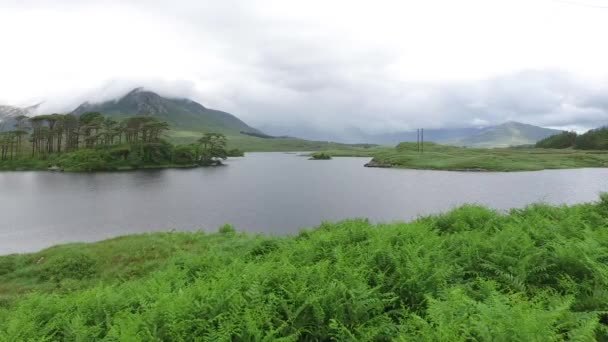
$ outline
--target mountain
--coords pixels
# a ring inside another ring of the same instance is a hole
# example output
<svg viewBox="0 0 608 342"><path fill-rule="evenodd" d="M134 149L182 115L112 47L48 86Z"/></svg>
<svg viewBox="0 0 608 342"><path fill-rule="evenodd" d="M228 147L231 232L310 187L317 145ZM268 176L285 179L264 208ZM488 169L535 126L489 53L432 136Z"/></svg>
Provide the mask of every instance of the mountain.
<svg viewBox="0 0 608 342"><path fill-rule="evenodd" d="M481 147L489 148L496 147L506 147L519 145L532 144L549 136L560 133L561 131L515 122L507 122L499 125L481 128L473 127L437 129L424 129L424 140L440 143L460 146ZM370 134L356 128L351 128L338 132L321 131L314 128L301 125L297 127L290 128L275 126L262 126L265 132L276 135L286 134L308 139L339 141L343 143L368 143L394 146L399 143L417 141L417 130L390 133Z"/></svg>
<svg viewBox="0 0 608 342"><path fill-rule="evenodd" d="M508 147L512 146L534 144L539 141L550 136L561 133L562 131L511 121L495 126L483 128L474 134L450 141L449 143L454 145L476 147Z"/></svg>
<svg viewBox="0 0 608 342"><path fill-rule="evenodd" d="M140 115L147 115L156 117L167 122L174 128L195 131L208 131L231 132L237 133L242 132L261 133L231 114L224 112L207 108L200 104L189 99L171 98L165 98L153 92L140 88L136 88L121 98L100 103L84 103L75 109L72 114L79 115L86 112L100 112L104 115L119 118Z"/></svg>
<svg viewBox="0 0 608 342"><path fill-rule="evenodd" d="M272 135L281 136L293 136L305 139L323 141L332 141L349 144L366 143L393 146L405 141L416 141L417 130L409 131L401 131L390 133L378 133L374 134L368 133L357 127L345 127L339 130L331 129L319 129L311 125L301 124L290 126L274 125L268 124L260 127L264 132ZM454 129L425 129L424 134L425 140L443 143L450 141L454 141L463 137L477 133L479 129L475 128L456 128Z"/></svg>

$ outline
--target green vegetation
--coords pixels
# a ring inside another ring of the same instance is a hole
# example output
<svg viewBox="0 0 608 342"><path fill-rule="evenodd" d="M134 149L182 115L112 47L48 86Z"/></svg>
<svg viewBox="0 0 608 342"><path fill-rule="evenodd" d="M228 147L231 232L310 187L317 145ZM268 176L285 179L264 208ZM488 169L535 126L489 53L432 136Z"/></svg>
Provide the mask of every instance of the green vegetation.
<svg viewBox="0 0 608 342"><path fill-rule="evenodd" d="M312 160L328 160L332 159L331 155L327 153L323 152L315 152L317 153L313 153L310 158Z"/></svg>
<svg viewBox="0 0 608 342"><path fill-rule="evenodd" d="M141 116L131 117L121 121L116 121L96 112L87 112L79 116L54 114L50 115L42 115L30 118L24 116L18 117L15 130L0 133L0 170L37 170L54 169L68 171L119 170L140 168L185 167L217 165L229 156L243 155L242 151L235 149L226 151L227 139L222 133L206 133L192 144L174 146L162 138L169 127L167 123L150 116Z"/></svg>
<svg viewBox="0 0 608 342"><path fill-rule="evenodd" d="M535 145L535 147L540 148L556 148L561 149L573 147L575 143L577 136L577 132L565 132L551 136L539 141Z"/></svg>
<svg viewBox="0 0 608 342"><path fill-rule="evenodd" d="M366 166L375 167L390 167L420 169L476 171L529 171L547 169L557 169L591 167L608 167L608 153L600 151L559 150L534 148L503 148L489 149L469 148L444 145L428 142L424 144L424 153L417 152L417 143L400 143L396 148L382 147L376 147L368 149L330 150L324 151L332 156L350 156L373 157L371 162Z"/></svg>
<svg viewBox="0 0 608 342"><path fill-rule="evenodd" d="M571 148L583 150L608 150L608 127L590 130L580 136L575 132L563 132L559 134L551 136L538 142L535 147L544 148L562 149Z"/></svg>
<svg viewBox="0 0 608 342"><path fill-rule="evenodd" d="M122 237L91 244L68 244L29 254L0 256L0 341L49 340L148 340L181 341L196 338L209 341L313 341L328 340L349 341L428 340L471 341L608 340L608 195L603 194L599 203L560 207L538 204L503 214L478 206L465 206L441 215L422 218L413 222L374 225L365 220L353 220L332 224L326 223L314 230L304 230L298 236L276 237L238 233L231 225L222 226L217 234L169 232Z"/></svg>
<svg viewBox="0 0 608 342"><path fill-rule="evenodd" d="M244 157L245 153L244 151L236 148L235 148L227 151L227 156L230 157Z"/></svg>
<svg viewBox="0 0 608 342"><path fill-rule="evenodd" d="M370 147L376 145L366 144L345 144L323 141L313 141L295 138L280 137L270 138L265 138L248 134L229 132L225 133L228 140L227 148L232 149L238 149L247 152L290 152L332 150L338 150L363 149L363 147ZM171 130L167 132L168 140L176 144L188 144L197 140L201 133L197 131L177 130Z"/></svg>

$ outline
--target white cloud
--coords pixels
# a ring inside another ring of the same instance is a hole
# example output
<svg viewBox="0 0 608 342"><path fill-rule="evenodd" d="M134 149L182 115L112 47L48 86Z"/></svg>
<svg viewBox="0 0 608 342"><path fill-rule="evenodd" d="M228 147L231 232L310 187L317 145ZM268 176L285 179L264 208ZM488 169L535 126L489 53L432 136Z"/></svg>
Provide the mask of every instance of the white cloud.
<svg viewBox="0 0 608 342"><path fill-rule="evenodd" d="M563 127L586 127L605 123L607 110L608 45L603 44L608 27L608 9L553 0L376 1L372 2L343 1L229 0L225 1L97 0L0 0L0 102L22 106L46 99L45 110L67 110L85 99L99 100L114 96L139 84L168 95L191 97L208 106L227 110L255 125L309 125L336 130L357 127L375 132L424 127L489 124L511 119Z"/></svg>

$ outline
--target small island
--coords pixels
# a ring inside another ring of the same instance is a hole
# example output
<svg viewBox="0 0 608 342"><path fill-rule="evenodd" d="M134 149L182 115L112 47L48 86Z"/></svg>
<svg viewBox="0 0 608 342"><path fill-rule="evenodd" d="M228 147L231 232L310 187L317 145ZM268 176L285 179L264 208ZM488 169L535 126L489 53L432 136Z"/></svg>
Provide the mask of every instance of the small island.
<svg viewBox="0 0 608 342"><path fill-rule="evenodd" d="M330 154L323 152L315 152L317 153L313 153L310 157L309 160L331 160L332 158Z"/></svg>

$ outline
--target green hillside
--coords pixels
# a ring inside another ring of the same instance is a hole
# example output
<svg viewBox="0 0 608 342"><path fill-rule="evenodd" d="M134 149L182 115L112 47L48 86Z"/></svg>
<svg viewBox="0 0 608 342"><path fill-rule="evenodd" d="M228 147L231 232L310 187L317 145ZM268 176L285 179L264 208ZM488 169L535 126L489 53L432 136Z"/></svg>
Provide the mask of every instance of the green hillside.
<svg viewBox="0 0 608 342"><path fill-rule="evenodd" d="M488 148L499 147L508 147L522 145L534 144L538 141L550 136L560 133L562 131L516 122L507 122L500 125L484 128L472 135L461 138L452 142L455 145Z"/></svg>
<svg viewBox="0 0 608 342"><path fill-rule="evenodd" d="M376 145L364 144L346 144L324 141L315 141L296 138L280 137L264 138L232 132L226 133L229 149L237 149L248 152L262 152L285 151L315 151L331 149L335 149L343 151L355 150L356 151L364 150ZM170 130L168 133L168 140L177 144L188 144L193 142L200 138L201 133L196 131L188 130Z"/></svg>
<svg viewBox="0 0 608 342"><path fill-rule="evenodd" d="M590 130L583 134L579 135L575 132L564 132L551 136L540 141L536 145L536 147L543 148L563 149L567 148L571 148L583 150L608 150L608 127L602 127L600 128Z"/></svg>
<svg viewBox="0 0 608 342"><path fill-rule="evenodd" d="M197 131L232 133L237 134L241 131L250 132L259 132L254 128L249 126L241 120L231 114L224 112L207 108L196 102L186 99L173 99L163 97L153 92L138 88L119 99L96 104L92 103L83 103L71 113L78 115L87 112L99 112L114 118L124 118L139 115L147 115L156 117L169 123L173 129L183 129Z"/></svg>

